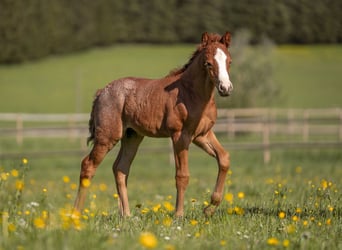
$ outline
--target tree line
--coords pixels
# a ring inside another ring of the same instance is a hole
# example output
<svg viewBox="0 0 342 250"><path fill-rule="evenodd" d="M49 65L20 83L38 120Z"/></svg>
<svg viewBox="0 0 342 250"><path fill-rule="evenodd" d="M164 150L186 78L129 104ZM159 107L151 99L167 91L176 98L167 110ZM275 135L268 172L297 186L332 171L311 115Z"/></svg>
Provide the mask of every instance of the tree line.
<svg viewBox="0 0 342 250"><path fill-rule="evenodd" d="M52 54L66 53L84 49L94 46L103 46L119 43L197 43L203 31L223 33L228 30L234 33L241 29L248 29L251 34L251 42L256 43L266 37L277 43L342 43L342 0L288 0L284 1L272 0L241 0L237 1L229 0L123 0L29 0L25 1L17 0L0 0L0 63L14 63L43 57Z"/></svg>

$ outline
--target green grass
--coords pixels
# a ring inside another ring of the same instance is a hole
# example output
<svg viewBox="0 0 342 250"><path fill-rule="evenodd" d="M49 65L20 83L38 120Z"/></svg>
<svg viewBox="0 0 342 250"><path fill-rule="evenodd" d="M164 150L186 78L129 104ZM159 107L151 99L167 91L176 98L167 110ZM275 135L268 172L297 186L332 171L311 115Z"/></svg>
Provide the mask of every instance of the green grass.
<svg viewBox="0 0 342 250"><path fill-rule="evenodd" d="M342 245L341 238L341 208L342 159L338 150L326 150L302 152L291 151L283 152L276 152L270 165L264 165L258 152L232 152L232 172L227 179L224 199L213 218L207 218L201 213L205 202L209 201L211 191L214 185L217 169L215 161L196 148L192 148L190 156L191 180L186 194L185 215L184 219L174 219L173 210L169 210L163 205L174 204L175 195L174 178L174 168L168 163L168 154L152 155L139 153L133 165L129 183L129 194L132 217L125 219L119 218L111 169L112 155L102 164L93 180L87 200L86 207L79 219L68 215L75 196L79 170L79 159L30 159L27 165L22 164L20 160L2 162L0 189L1 202L0 249L35 249L39 248L50 249L70 248L75 249L144 249L139 240L143 232L149 232L157 238L157 249L187 249L190 245L195 249L339 249ZM24 178L25 186L20 192L16 184L23 176L13 177L13 168L22 173L28 165ZM279 218L279 212L284 212L285 218ZM65 181L64 176L68 176L71 181Z"/></svg>
<svg viewBox="0 0 342 250"><path fill-rule="evenodd" d="M282 94L284 98L283 102L276 104L276 106L295 108L319 108L342 107L342 99L340 95L342 86L341 82L342 74L341 68L342 62L342 46L338 45L332 46L322 46L283 46L276 48L274 55L274 81L281 86Z"/></svg>
<svg viewBox="0 0 342 250"><path fill-rule="evenodd" d="M96 89L101 88L106 84L115 79L126 76L138 76L156 78L164 76L171 70L184 64L194 49L194 45L157 46L139 45L120 45L107 48L93 49L85 52L64 56L57 56L30 63L8 66L0 65L0 112L37 112L41 113L64 112L89 112L91 105L92 99ZM281 85L282 98L273 105L280 107L303 108L332 107L342 107L342 99L339 94L342 90L340 66L342 62L342 46L286 46L276 47L273 55L274 67L274 83ZM234 81L236 89L239 83Z"/></svg>

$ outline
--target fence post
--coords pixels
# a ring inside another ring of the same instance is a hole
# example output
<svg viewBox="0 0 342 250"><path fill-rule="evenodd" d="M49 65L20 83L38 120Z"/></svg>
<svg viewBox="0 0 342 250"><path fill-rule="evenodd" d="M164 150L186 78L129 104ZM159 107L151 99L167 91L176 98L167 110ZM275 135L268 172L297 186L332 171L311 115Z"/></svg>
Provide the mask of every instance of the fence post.
<svg viewBox="0 0 342 250"><path fill-rule="evenodd" d="M229 138L232 140L235 138L235 112L231 110L227 110L226 114L227 116L227 129Z"/></svg>
<svg viewBox="0 0 342 250"><path fill-rule="evenodd" d="M340 121L339 130L339 140L342 141L342 110L340 107L339 112L339 117Z"/></svg>
<svg viewBox="0 0 342 250"><path fill-rule="evenodd" d="M18 114L16 120L16 141L18 145L22 145L23 141L23 122L22 115L20 114Z"/></svg>
<svg viewBox="0 0 342 250"><path fill-rule="evenodd" d="M309 125L308 121L309 117L309 112L308 110L304 110L303 118L304 122L303 129L303 141L306 142L308 141L309 137Z"/></svg>
<svg viewBox="0 0 342 250"><path fill-rule="evenodd" d="M263 136L263 149L264 149L263 153L264 163L267 164L269 163L271 158L270 147L270 127L269 118L267 114L264 118Z"/></svg>

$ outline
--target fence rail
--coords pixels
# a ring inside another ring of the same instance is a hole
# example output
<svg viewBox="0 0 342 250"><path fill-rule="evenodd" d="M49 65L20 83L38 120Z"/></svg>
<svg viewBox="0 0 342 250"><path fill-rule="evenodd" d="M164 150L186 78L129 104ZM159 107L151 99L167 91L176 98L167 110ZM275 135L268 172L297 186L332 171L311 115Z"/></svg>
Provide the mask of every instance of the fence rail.
<svg viewBox="0 0 342 250"><path fill-rule="evenodd" d="M219 109L217 122L214 128L215 132L228 135L229 141L224 145L231 149L246 150L263 150L264 162L269 162L271 155L271 149L277 148L342 147L342 108L337 108L333 109ZM15 138L17 144L21 145L26 138L68 138L75 139L79 138L83 140L88 136L88 124L89 114L36 114L14 113L0 113L0 138ZM241 143L236 140L240 134L255 134L261 139L256 142L247 142ZM13 153L11 154L4 152L0 149L0 157L13 157ZM74 153L79 153L84 151L84 147L79 150L75 150ZM53 155L59 152L49 152ZM155 150L152 148L146 150ZM165 150L169 150L168 146Z"/></svg>

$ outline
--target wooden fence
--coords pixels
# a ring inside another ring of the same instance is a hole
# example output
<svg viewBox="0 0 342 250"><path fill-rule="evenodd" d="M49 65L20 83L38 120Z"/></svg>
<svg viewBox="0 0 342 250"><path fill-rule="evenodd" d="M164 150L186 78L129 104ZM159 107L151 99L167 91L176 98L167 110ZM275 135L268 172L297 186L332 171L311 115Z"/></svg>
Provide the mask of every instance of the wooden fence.
<svg viewBox="0 0 342 250"><path fill-rule="evenodd" d="M224 109L218 110L218 119L214 129L220 135L227 135L227 140L229 143L224 144L231 150L262 150L265 163L269 162L271 157L271 149L278 148L338 147L342 147L342 108L334 109ZM88 125L89 114L34 114L0 113L0 138L15 138L17 144L21 145L26 138L69 138L73 140L79 138L83 143L88 135ZM0 157L6 157L7 154L0 147ZM242 142L239 138L247 136L249 140Z"/></svg>

